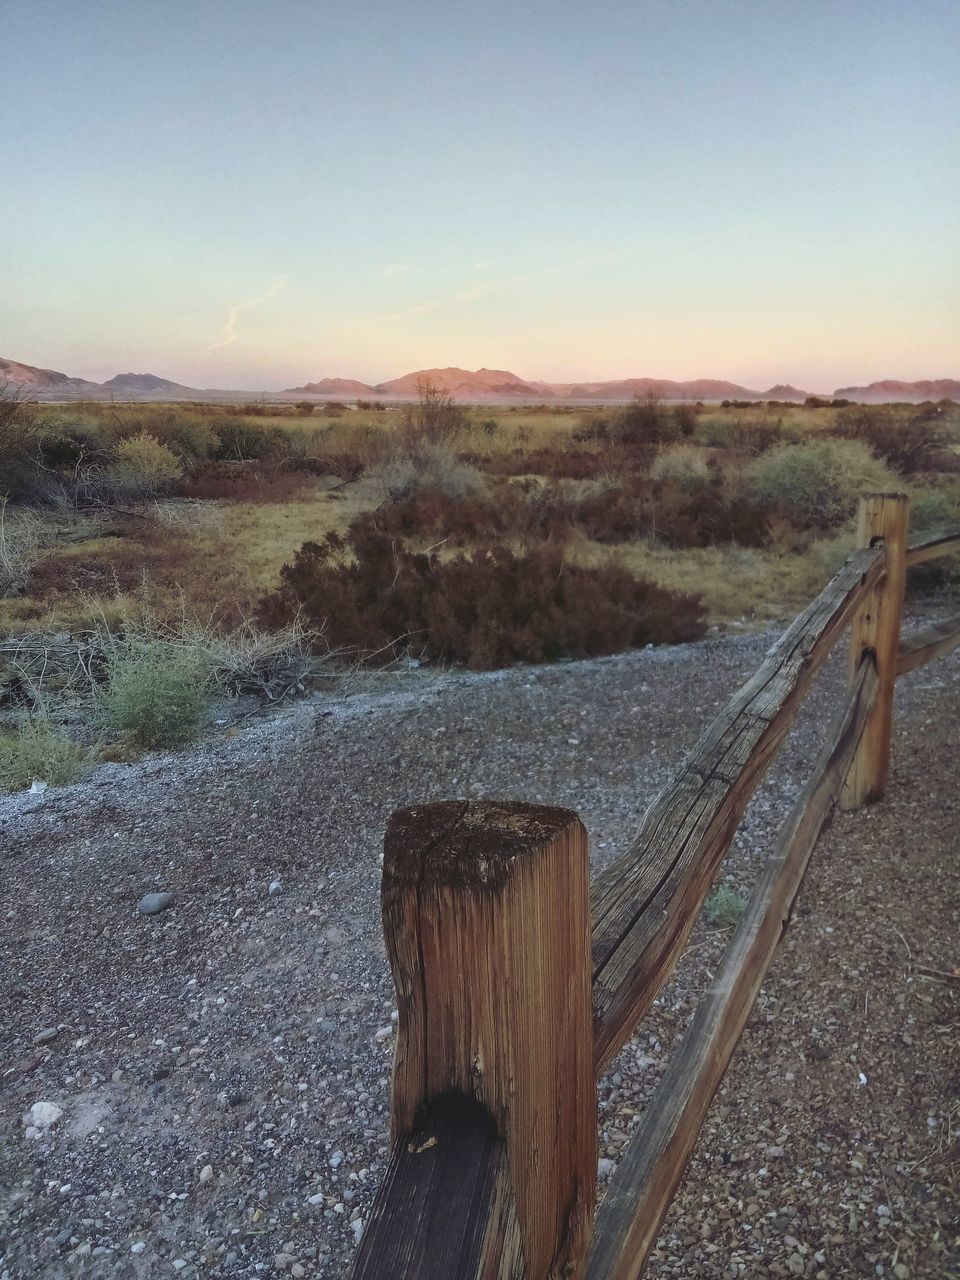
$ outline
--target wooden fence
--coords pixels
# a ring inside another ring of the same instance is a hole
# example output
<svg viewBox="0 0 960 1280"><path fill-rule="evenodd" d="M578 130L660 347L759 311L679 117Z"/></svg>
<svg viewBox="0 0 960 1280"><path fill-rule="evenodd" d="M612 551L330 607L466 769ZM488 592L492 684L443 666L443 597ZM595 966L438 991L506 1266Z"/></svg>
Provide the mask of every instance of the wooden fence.
<svg viewBox="0 0 960 1280"><path fill-rule="evenodd" d="M960 645L960 615L899 642L907 568L960 549L960 528L907 545L908 498L890 493L861 502L858 550L769 651L761 666L708 728L680 772L649 808L633 845L589 884L586 832L571 811L516 803L456 802L426 805L394 813L386 834L382 914L399 1009L392 1096L393 1152L353 1265L353 1280L543 1280L560 1277L623 1280L641 1275L713 1097L723 1077L793 907L808 860L835 803L850 810L882 797L887 776L895 679ZM847 702L701 1002L596 1212L597 1133L596 1078L635 1030L670 974L749 801L815 677L846 627L852 629Z"/></svg>

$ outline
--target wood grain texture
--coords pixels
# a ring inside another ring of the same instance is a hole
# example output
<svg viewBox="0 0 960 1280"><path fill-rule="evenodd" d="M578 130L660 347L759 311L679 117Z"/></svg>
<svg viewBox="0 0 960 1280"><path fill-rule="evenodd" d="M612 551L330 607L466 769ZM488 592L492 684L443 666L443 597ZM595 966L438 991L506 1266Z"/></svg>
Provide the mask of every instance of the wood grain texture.
<svg viewBox="0 0 960 1280"><path fill-rule="evenodd" d="M490 1114L475 1100L458 1095L438 1099L419 1119L412 1132L395 1140L390 1163L374 1204L351 1271L353 1280L524 1280L522 1248L504 1143Z"/></svg>
<svg viewBox="0 0 960 1280"><path fill-rule="evenodd" d="M839 803L842 808L852 810L883 797L888 774L892 736L893 703L899 647L899 636L906 582L906 545L910 497L903 494L880 494L861 499L858 520L858 542L863 547L882 545L885 557L885 573L866 595L854 617L851 633L849 667L851 687L866 652L873 653L878 675L878 690L868 722L844 784Z"/></svg>
<svg viewBox="0 0 960 1280"><path fill-rule="evenodd" d="M906 565L910 568L945 555L960 552L960 529L953 528L933 533L911 541L906 551Z"/></svg>
<svg viewBox="0 0 960 1280"><path fill-rule="evenodd" d="M398 999L399 1021L394 1068L392 1116L395 1137L410 1133L424 1104L451 1091L473 1096L488 1109L504 1142L529 1280L576 1272L584 1255L592 1224L597 1160L597 1128L590 997L590 933L586 832L573 812L530 805L481 803L431 804L401 811L392 816L386 837L383 883L384 928Z"/></svg>
<svg viewBox="0 0 960 1280"><path fill-rule="evenodd" d="M960 613L939 623L914 633L900 643L896 672L898 676L914 670L950 652L960 644Z"/></svg>
<svg viewBox="0 0 960 1280"><path fill-rule="evenodd" d="M726 1071L793 908L809 858L841 788L868 718L879 685L873 661L869 655L862 664L834 740L824 750L756 887L709 990L700 1001L691 1026L673 1053L640 1127L623 1155L599 1210L587 1268L587 1280L636 1280L642 1273L714 1095Z"/></svg>
<svg viewBox="0 0 960 1280"><path fill-rule="evenodd" d="M692 752L679 775L652 804L630 849L595 878L593 888L593 981L595 1065L598 1073L629 1037L664 983L683 947L698 910L752 794L785 735L804 694L854 613L884 574L884 551L873 548L856 552L770 650L760 668L718 716Z"/></svg>

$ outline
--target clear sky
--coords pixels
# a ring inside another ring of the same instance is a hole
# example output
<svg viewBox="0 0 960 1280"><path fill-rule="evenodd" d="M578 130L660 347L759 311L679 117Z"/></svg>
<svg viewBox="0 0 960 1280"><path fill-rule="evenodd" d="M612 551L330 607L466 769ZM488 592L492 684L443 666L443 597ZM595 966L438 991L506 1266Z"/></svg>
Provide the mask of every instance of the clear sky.
<svg viewBox="0 0 960 1280"><path fill-rule="evenodd" d="M908 378L960 375L960 4L955 0L493 0L270 0L0 0L3 70L0 80L0 355L100 380L120 371L154 372L200 386L278 388L332 374L376 381L428 365L504 367L531 379L725 376L760 388L785 379L815 391L886 376Z"/></svg>

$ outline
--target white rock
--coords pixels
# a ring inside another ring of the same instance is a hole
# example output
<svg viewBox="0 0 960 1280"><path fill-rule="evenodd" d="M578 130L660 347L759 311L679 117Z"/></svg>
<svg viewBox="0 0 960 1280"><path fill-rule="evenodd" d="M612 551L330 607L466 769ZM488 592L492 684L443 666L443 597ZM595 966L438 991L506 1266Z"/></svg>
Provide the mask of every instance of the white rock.
<svg viewBox="0 0 960 1280"><path fill-rule="evenodd" d="M212 1165L208 1164L201 1169L199 1177L199 1182L202 1184L212 1181L214 1175Z"/></svg>
<svg viewBox="0 0 960 1280"><path fill-rule="evenodd" d="M350 1225L354 1233L355 1239L355 1243L359 1244L363 1234L363 1220L359 1218L352 1221Z"/></svg>
<svg viewBox="0 0 960 1280"><path fill-rule="evenodd" d="M602 1178L608 1177L614 1171L614 1162L610 1159L605 1157L598 1160L598 1176Z"/></svg>
<svg viewBox="0 0 960 1280"><path fill-rule="evenodd" d="M274 879L268 886L268 892L270 896L278 896L282 891L282 883Z"/></svg>
<svg viewBox="0 0 960 1280"><path fill-rule="evenodd" d="M378 1029L374 1038L377 1042L382 1042L390 1038L393 1033L393 1026L385 1026Z"/></svg>
<svg viewBox="0 0 960 1280"><path fill-rule="evenodd" d="M56 1125L63 1115L63 1109L53 1102L41 1100L31 1106L28 1119L25 1118L25 1123L29 1124L38 1129L42 1130Z"/></svg>
<svg viewBox="0 0 960 1280"><path fill-rule="evenodd" d="M308 1197L306 1203L309 1205L314 1206L323 1205L325 1197L321 1192Z"/></svg>
<svg viewBox="0 0 960 1280"><path fill-rule="evenodd" d="M142 1254L146 1248L146 1243L142 1241L138 1241L131 1246L130 1252L135 1255Z"/></svg>

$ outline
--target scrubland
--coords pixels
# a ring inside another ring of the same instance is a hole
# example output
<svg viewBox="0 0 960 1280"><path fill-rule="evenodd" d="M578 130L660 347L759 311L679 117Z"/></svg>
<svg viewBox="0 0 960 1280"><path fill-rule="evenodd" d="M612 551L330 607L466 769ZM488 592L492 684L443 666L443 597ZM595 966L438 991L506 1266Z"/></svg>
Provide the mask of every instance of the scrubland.
<svg viewBox="0 0 960 1280"><path fill-rule="evenodd" d="M428 385L416 405L324 404L222 406L207 404L45 406L0 395L0 747L0 786L67 780L99 757L184 742L199 731L212 699L240 692L274 701L358 662L374 668L404 659L485 668L613 653L631 647L697 639L713 625L759 626L789 616L820 587L853 546L852 518L861 492L906 489L913 495L913 530L960 520L960 408L950 403L872 407L849 404L669 405L652 396L621 408L464 408ZM923 573L924 590L952 591L949 569Z"/></svg>

